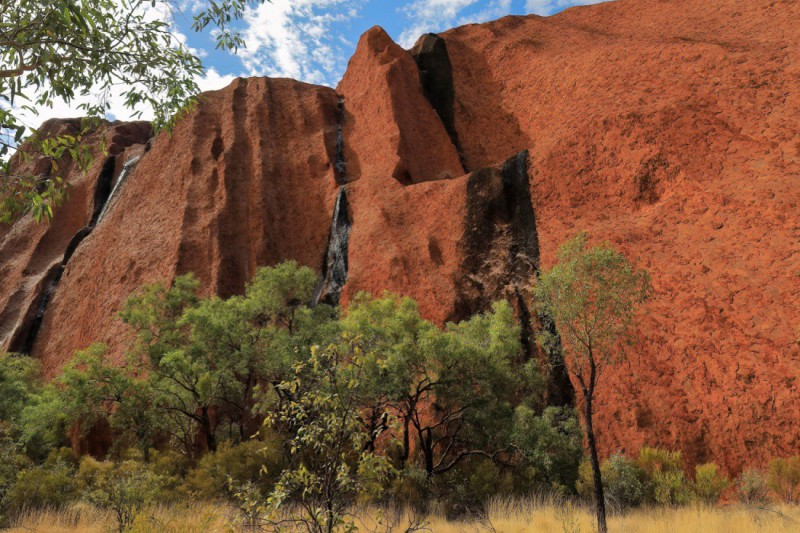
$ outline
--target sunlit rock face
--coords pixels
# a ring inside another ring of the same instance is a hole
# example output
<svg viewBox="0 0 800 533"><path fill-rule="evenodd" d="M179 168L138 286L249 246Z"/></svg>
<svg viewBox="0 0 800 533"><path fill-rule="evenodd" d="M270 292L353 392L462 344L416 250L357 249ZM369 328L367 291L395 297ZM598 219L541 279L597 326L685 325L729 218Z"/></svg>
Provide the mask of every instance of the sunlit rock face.
<svg viewBox="0 0 800 533"><path fill-rule="evenodd" d="M357 292L391 290L416 298L424 315L440 324L484 310L495 298L509 298L520 316L538 324L527 287L538 269L553 265L557 246L580 230L588 231L593 242L608 241L652 274L655 293L643 309L637 341L625 349L625 361L604 375L598 392L597 427L602 453L634 452L644 443L682 450L691 462L714 460L733 472L775 456L796 454L800 443L800 349L796 342L800 321L800 24L800 3L786 1L622 0L567 10L555 17L512 17L425 36L408 52L377 27L364 34L337 90L287 80L239 79L222 91L213 92L169 134L147 141L149 129L140 124L113 124L105 134L116 138L112 162L100 152L88 174L65 167L73 188L50 227L24 219L0 230L0 342L40 358L49 375L54 375L76 350L102 340L119 356L131 335L117 317L126 296L141 285L194 271L207 294L238 295L258 267L292 259L321 272L316 299L347 304ZM571 400L564 377L551 391L553 401ZM527 356L541 357L526 328ZM138 164L120 179L125 164L137 157ZM68 121L49 124L52 129L71 127Z"/></svg>

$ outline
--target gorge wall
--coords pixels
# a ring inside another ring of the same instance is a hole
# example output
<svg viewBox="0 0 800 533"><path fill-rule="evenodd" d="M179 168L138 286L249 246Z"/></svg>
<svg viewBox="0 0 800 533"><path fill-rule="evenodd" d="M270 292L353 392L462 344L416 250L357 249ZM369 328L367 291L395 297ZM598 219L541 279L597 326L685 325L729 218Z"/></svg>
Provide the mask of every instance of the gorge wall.
<svg viewBox="0 0 800 533"><path fill-rule="evenodd" d="M683 450L690 461L716 460L731 471L800 450L800 348L796 342L800 325L800 29L800 3L792 1L622 0L568 10L554 17L513 17L424 36L410 52L402 49L377 27L364 34L337 90L281 79L239 79L224 90L207 93L199 107L167 134L148 141L148 128L142 123L112 123L89 139L106 136L110 156L99 153L88 173L62 165L72 189L49 227L25 218L0 230L0 349L24 351L41 360L48 375L55 375L76 350L101 340L119 355L131 335L117 317L126 296L141 285L194 271L208 294L238 294L257 267L292 259L321 271L316 299L346 304L356 292L392 290L416 298L424 315L442 324L482 310L495 298L509 297L523 317L530 313L528 283L537 269L552 266L558 245L582 229L596 242L607 240L652 274L655 296L642 310L640 334L621 365L605 374L600 388L597 426L604 455L649 444ZM553 376L553 401L570 400L563 377ZM47 129L70 128L71 121L52 121ZM33 160L31 171L42 172L46 165Z"/></svg>

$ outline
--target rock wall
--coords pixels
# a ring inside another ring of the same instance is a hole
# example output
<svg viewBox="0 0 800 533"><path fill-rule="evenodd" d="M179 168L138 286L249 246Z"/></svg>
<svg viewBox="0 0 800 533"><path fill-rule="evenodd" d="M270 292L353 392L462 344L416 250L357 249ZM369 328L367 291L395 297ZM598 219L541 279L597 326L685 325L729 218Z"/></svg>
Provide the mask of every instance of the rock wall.
<svg viewBox="0 0 800 533"><path fill-rule="evenodd" d="M151 141L149 151L121 149L145 140L130 133L139 126L114 125L129 132L112 163L101 156L87 175L70 171L73 192L50 227L24 219L0 233L0 341L26 338L55 270L69 258L29 346L13 343L41 360L53 376L76 349L101 340L121 354L129 334L116 317L126 296L140 285L194 271L208 294L238 294L257 267L293 258L322 272L316 299L346 304L357 291L396 291L416 298L424 315L442 324L485 309L494 298L510 298L521 317L531 316L528 284L538 268L552 266L558 245L582 229L597 242L607 240L652 273L656 294L642 311L641 331L625 362L604 376L598 392L598 437L604 455L649 444L681 449L692 462L715 460L731 471L800 451L800 349L796 342L800 320L800 153L797 118L800 112L800 4L792 1L622 0L567 10L555 17L513 17L424 36L410 52L399 48L380 27L365 33L336 91L287 80L241 79L212 94L174 130ZM111 199L79 246L68 245L81 228L92 226L104 166L111 176ZM566 376L552 375L550 394L556 404L573 401ZM119 179L123 163L141 154L137 167ZM526 357L541 357L526 330ZM530 317L547 328L547 317Z"/></svg>

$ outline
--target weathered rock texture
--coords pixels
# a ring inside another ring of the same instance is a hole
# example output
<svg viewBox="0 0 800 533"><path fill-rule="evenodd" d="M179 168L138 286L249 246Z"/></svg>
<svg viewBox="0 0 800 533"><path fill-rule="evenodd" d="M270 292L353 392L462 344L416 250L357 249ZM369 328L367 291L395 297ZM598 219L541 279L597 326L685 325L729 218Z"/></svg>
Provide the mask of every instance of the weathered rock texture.
<svg viewBox="0 0 800 533"><path fill-rule="evenodd" d="M292 259L318 269L326 244L337 187L334 168L339 99L333 90L287 80L239 79L226 89L206 94L198 108L176 126L171 135L160 134L116 195L96 229L71 258L46 314L31 354L43 360L46 371L53 375L71 356L74 350L96 341L107 342L116 354L126 345L126 330L117 317L126 296L146 282L169 281L176 275L192 272L198 276L207 292L227 296L241 292L257 267Z"/></svg>
<svg viewBox="0 0 800 533"><path fill-rule="evenodd" d="M30 352L54 289L58 284L67 263L80 244L91 232L119 174L117 161L125 158L125 153L149 139L150 125L144 122L103 124L83 137L93 153L93 164L84 173L71 158L65 157L58 161L56 173L68 184L68 201L55 210L53 222L38 224L29 216L10 227L6 226L0 234L0 350ZM80 119L46 121L39 130L43 136L78 135L82 128ZM27 161L17 160L14 171L19 174L40 176L53 174L51 161L45 157ZM107 153L101 151L101 141L105 144Z"/></svg>
<svg viewBox="0 0 800 533"><path fill-rule="evenodd" d="M596 241L608 240L652 274L656 293L642 311L641 332L624 363L602 377L596 427L604 455L652 444L683 450L690 461L716 460L732 471L800 450L800 349L796 342L800 325L800 30L800 4L793 1L623 0L570 10L553 17L512 17L426 36L408 53L377 27L364 34L337 91L286 80L238 80L225 90L215 92L169 136L161 135L119 186L93 231L73 251L30 348L52 376L75 351L95 341L108 341L117 354L124 349L127 331L115 318L127 294L145 282L170 281L177 273L196 272L208 293L237 294L258 266L293 259L321 270L318 299L347 303L357 291L393 290L417 298L424 315L441 323L485 309L493 298L510 297L523 318L531 312L527 284L538 267L552 265L558 245L582 229ZM91 222L102 160L91 174L74 177L73 193L50 228L26 220L0 231L0 337L6 345L35 312L51 269L62 261L72 236ZM569 401L569 390L563 384L550 387L553 401ZM137 152L114 159L114 179Z"/></svg>
<svg viewBox="0 0 800 533"><path fill-rule="evenodd" d="M797 2L677 1L624 0L567 11L552 18L505 18L489 24L468 26L444 33L453 69L457 132L467 166L482 166L523 147L529 147L533 197L544 266L551 265L558 245L579 230L587 230L596 241L608 240L654 275L655 297L644 309L640 342L627 352L628 360L603 378L598 409L601 445L606 454L618 450L633 452L644 443L683 449L691 461L716 460L732 470L800 450L800 354L796 341L800 322L800 97L800 6Z"/></svg>

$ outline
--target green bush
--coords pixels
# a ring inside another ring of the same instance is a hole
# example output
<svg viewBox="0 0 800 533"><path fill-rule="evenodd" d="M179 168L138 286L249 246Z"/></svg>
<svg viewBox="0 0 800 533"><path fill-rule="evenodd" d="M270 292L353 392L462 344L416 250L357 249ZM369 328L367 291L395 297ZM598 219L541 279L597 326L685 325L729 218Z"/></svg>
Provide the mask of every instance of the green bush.
<svg viewBox="0 0 800 533"><path fill-rule="evenodd" d="M154 501L159 494L163 479L149 470L143 463L133 460L128 460L116 463L109 461L99 461L87 456L82 459L77 474L77 480L83 498L97 507L111 511L116 518L118 530L121 533L129 528L143 507Z"/></svg>
<svg viewBox="0 0 800 533"><path fill-rule="evenodd" d="M646 473L640 468L636 462L628 459L622 455L618 454L603 462L601 468L606 500L609 507L619 511L640 506L646 501L648 490L648 479ZM594 490L591 464L585 460L581 465L579 473L579 479L576 484L576 488L580 496L587 500L592 500L594 496Z"/></svg>
<svg viewBox="0 0 800 533"><path fill-rule="evenodd" d="M528 406L522 405L516 409L514 416L514 428L512 440L522 451L526 459L525 466L532 480L562 492L573 492L579 476L579 468L583 455L583 436L580 425L573 409L558 407L547 407L539 417Z"/></svg>
<svg viewBox="0 0 800 533"><path fill-rule="evenodd" d="M77 489L75 477L75 469L73 465L60 459L48 460L43 465L31 468L20 472L14 484L8 492L6 499L6 504L9 514L16 514L24 510L49 508L58 509L77 499Z"/></svg>
<svg viewBox="0 0 800 533"><path fill-rule="evenodd" d="M796 456L788 459L775 459L769 463L767 478L767 484L772 491L783 501L790 504L795 504L800 503L800 456Z"/></svg>
<svg viewBox="0 0 800 533"><path fill-rule="evenodd" d="M205 454L188 474L182 488L184 492L199 498L219 498L229 495L229 485L240 486L252 481L264 495L268 494L282 470L282 464L276 438L269 445L262 440L250 440L238 445L223 443L216 452Z"/></svg>
<svg viewBox="0 0 800 533"><path fill-rule="evenodd" d="M603 480L606 488L606 496L611 504L620 509L634 508L644 504L647 492L647 477L644 471L634 462L621 455L614 455L605 462L602 469Z"/></svg>
<svg viewBox="0 0 800 533"><path fill-rule="evenodd" d="M503 469L491 461L484 458L476 458L461 462L456 468L432 479L432 492L431 496L439 505L449 520L473 514L483 509L484 504L492 498L510 495L514 493L514 485L513 472Z"/></svg>
<svg viewBox="0 0 800 533"><path fill-rule="evenodd" d="M717 503L722 493L730 486L730 482L728 478L719 472L718 466L712 462L695 466L695 479L692 488L694 495L701 501L707 504L713 504Z"/></svg>
<svg viewBox="0 0 800 533"><path fill-rule="evenodd" d="M691 487L684 474L682 456L680 451L671 451L658 448L643 447L640 451L637 463L647 476L648 480L648 499L656 504L673 506L684 505L691 502L693 498Z"/></svg>
<svg viewBox="0 0 800 533"><path fill-rule="evenodd" d="M762 472L756 469L750 469L742 473L737 484L737 492L741 501L746 504L761 504L767 502L768 488L766 480Z"/></svg>

